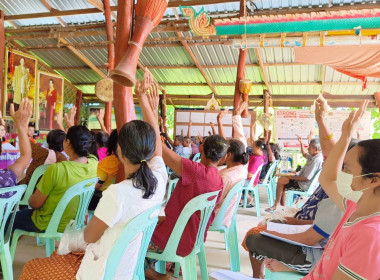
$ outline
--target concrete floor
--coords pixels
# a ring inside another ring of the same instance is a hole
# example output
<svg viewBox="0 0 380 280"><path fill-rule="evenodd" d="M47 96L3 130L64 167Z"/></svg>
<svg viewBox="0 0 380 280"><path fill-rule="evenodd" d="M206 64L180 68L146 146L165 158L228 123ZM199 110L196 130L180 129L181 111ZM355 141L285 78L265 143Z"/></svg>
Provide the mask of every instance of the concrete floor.
<svg viewBox="0 0 380 280"><path fill-rule="evenodd" d="M247 231L258 224L267 213L263 210L269 207L267 197L266 191L263 187L259 189L260 197L260 205L262 217L256 217L256 208L244 209L239 206L237 217L237 226L241 264L241 273L252 277L252 272L247 252L243 249L240 245ZM207 264L209 273L221 269L225 269L229 270L229 256L228 252L224 250L224 238L222 234L215 232L209 232L207 238L205 245ZM45 256L45 252L44 247L37 247L35 238L25 236L19 241L13 266L14 272L14 279L18 279L21 273L24 264L29 260L35 258L40 258ZM198 274L200 280L200 272L198 266ZM176 278L172 277L172 279L182 279L180 278Z"/></svg>

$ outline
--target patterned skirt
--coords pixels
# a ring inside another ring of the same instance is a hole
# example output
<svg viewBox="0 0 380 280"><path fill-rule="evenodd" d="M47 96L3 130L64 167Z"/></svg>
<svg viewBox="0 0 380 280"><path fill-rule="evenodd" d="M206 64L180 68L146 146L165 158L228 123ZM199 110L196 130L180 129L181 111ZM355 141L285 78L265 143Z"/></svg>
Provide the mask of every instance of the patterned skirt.
<svg viewBox="0 0 380 280"><path fill-rule="evenodd" d="M71 253L67 255L59 255L54 252L50 257L46 258L39 258L28 261L25 265L19 280L52 280L50 279L59 280L75 280L77 272L80 266L82 260L84 256L84 252L82 253Z"/></svg>

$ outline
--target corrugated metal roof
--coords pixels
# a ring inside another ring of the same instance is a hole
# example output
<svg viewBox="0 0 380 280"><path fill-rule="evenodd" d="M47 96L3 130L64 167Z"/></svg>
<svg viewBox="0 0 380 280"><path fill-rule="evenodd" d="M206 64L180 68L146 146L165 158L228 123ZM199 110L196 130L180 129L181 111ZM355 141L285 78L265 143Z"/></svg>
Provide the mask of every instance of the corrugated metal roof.
<svg viewBox="0 0 380 280"><path fill-rule="evenodd" d="M235 83L236 79L237 71L237 67L232 67L234 68L203 68L206 73L206 75L211 78L210 79L212 83ZM245 72L245 77L255 83L259 83L263 82L263 78L259 67L246 67Z"/></svg>
<svg viewBox="0 0 380 280"><path fill-rule="evenodd" d="M186 86L188 87L180 86L164 86L164 90L165 89L167 94L186 95L206 95L211 93L213 91L207 86L200 86L192 87ZM169 101L168 104L170 104Z"/></svg>
<svg viewBox="0 0 380 280"><path fill-rule="evenodd" d="M84 84L89 83L89 84L98 82L101 78L97 73L90 69L85 69L87 70L61 70L57 71L59 72L68 79L71 83L75 84L79 84L84 83ZM101 70L102 71L106 76L106 70Z"/></svg>
<svg viewBox="0 0 380 280"><path fill-rule="evenodd" d="M35 53L35 54L46 62L52 67L68 67L85 66L84 62L82 61L68 49L61 49L59 50L42 51L36 50L32 52Z"/></svg>
<svg viewBox="0 0 380 280"><path fill-rule="evenodd" d="M153 75L157 80L160 83L206 83L205 79L203 77L198 69L150 69L150 70Z"/></svg>
<svg viewBox="0 0 380 280"><path fill-rule="evenodd" d="M219 95L234 95L235 89L235 87L233 86L217 86L216 88L218 92ZM252 89L250 93L250 95L262 95L263 93L264 87L261 85L254 85L253 83Z"/></svg>
<svg viewBox="0 0 380 280"><path fill-rule="evenodd" d="M189 55L183 47L163 47L159 48L153 47L143 48L142 52L140 56L140 60L144 66L159 65L169 65L167 66L176 65L194 65L193 61Z"/></svg>
<svg viewBox="0 0 380 280"><path fill-rule="evenodd" d="M273 85L271 86L272 90L272 94L275 95L316 95L321 93L321 85L283 85L279 86Z"/></svg>
<svg viewBox="0 0 380 280"><path fill-rule="evenodd" d="M269 48L263 48L259 50L261 58L263 59L263 63L289 63L294 62L294 58L293 49L291 48L271 48L267 47Z"/></svg>
<svg viewBox="0 0 380 280"><path fill-rule="evenodd" d="M314 82L321 81L321 65L288 65L286 66L264 66L269 80L269 82Z"/></svg>

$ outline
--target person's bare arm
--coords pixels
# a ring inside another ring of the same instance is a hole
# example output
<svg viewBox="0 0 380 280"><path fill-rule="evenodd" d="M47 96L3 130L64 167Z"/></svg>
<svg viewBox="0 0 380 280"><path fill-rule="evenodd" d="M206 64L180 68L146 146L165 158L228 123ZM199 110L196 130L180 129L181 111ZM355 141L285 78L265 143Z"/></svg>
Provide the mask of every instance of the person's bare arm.
<svg viewBox="0 0 380 280"><path fill-rule="evenodd" d="M36 189L36 190L30 197L28 201L29 205L32 209L39 209L43 206L47 199L47 196L43 194L40 190Z"/></svg>
<svg viewBox="0 0 380 280"><path fill-rule="evenodd" d="M319 99L319 98L316 100L315 109L315 118L317 122L319 131L319 137L322 150L322 154L326 157L327 157L334 146L336 142L333 138L333 134L331 133L326 125L325 120L324 118L327 110L325 102Z"/></svg>
<svg viewBox="0 0 380 280"><path fill-rule="evenodd" d="M216 135L217 134L215 128L215 126L213 122L210 122L210 124L212 131L212 135Z"/></svg>
<svg viewBox="0 0 380 280"><path fill-rule="evenodd" d="M108 135L108 132L105 126L104 121L105 112L104 109L100 109L96 114L97 119L101 127L101 130L107 133Z"/></svg>
<svg viewBox="0 0 380 280"><path fill-rule="evenodd" d="M27 98L21 99L21 102L18 111L14 112L14 106L12 103L10 106L10 113L15 123L19 139L20 156L13 164L8 167L8 169L14 172L18 180L19 180L24 176L24 172L30 163L32 154L29 138L27 134L28 130L28 125L30 118L32 114L32 106L31 102L29 102Z"/></svg>
<svg viewBox="0 0 380 280"><path fill-rule="evenodd" d="M296 135L298 140L300 144L300 150L303 156L306 158L308 152L307 151L307 150L304 145L302 137L300 135Z"/></svg>
<svg viewBox="0 0 380 280"><path fill-rule="evenodd" d="M303 220L292 217L285 217L284 223L292 225L304 225L313 224L314 220Z"/></svg>
<svg viewBox="0 0 380 280"><path fill-rule="evenodd" d="M84 230L84 239L86 243L94 243L98 241L108 227L108 225L94 215L91 219L87 225Z"/></svg>
<svg viewBox="0 0 380 280"><path fill-rule="evenodd" d="M266 142L268 155L268 161L270 162L274 162L275 160L274 154L271 147L270 143L271 135L272 132L269 129L268 134L268 138Z"/></svg>
<svg viewBox="0 0 380 280"><path fill-rule="evenodd" d="M0 109L0 124L4 126L5 126L5 122L2 116L2 113Z"/></svg>
<svg viewBox="0 0 380 280"><path fill-rule="evenodd" d="M169 135L167 131L167 127L164 119L161 118L162 128L163 126L163 131L166 135L167 140L171 146L172 147L174 147L174 142Z"/></svg>
<svg viewBox="0 0 380 280"><path fill-rule="evenodd" d="M289 180L300 181L309 181L309 179L307 177L303 176L288 176Z"/></svg>
<svg viewBox="0 0 380 280"><path fill-rule="evenodd" d="M190 120L188 126L188 128L187 137L191 137L191 130L192 124L192 120Z"/></svg>
<svg viewBox="0 0 380 280"><path fill-rule="evenodd" d="M69 115L69 117L66 112L64 115L64 116L66 123L68 129L73 126L75 125L75 117L77 110L76 106L74 104L70 110Z"/></svg>
<svg viewBox="0 0 380 280"><path fill-rule="evenodd" d="M345 273L338 267L335 271L333 276L332 280L352 280L353 278L349 276L349 275ZM363 279L365 278L361 278L359 279Z"/></svg>
<svg viewBox="0 0 380 280"><path fill-rule="evenodd" d="M158 102L159 96L158 89L158 85L153 82L153 77L149 71L146 71L144 75L143 81L138 80L135 87L135 92L138 97L144 121L150 124L153 128L155 132L156 136L156 148L155 152L153 156L162 156L162 146L166 146L162 144L159 130L158 121ZM147 90L151 87L151 91L149 97L147 95Z"/></svg>
<svg viewBox="0 0 380 280"><path fill-rule="evenodd" d="M352 111L349 117L345 121L342 126L342 133L340 138L336 144L332 149L329 154L323 166L319 179L319 181L322 187L331 200L344 212L343 197L339 193L337 189L337 176L339 171L342 170L343 161L352 136L355 132L365 111L368 104L368 100L363 100L360 107L358 111Z"/></svg>
<svg viewBox="0 0 380 280"><path fill-rule="evenodd" d="M222 121L225 115L226 116L228 113L228 108L225 108L224 110L220 112L217 116L218 127L219 135L226 139L226 137L223 124Z"/></svg>
<svg viewBox="0 0 380 280"><path fill-rule="evenodd" d="M63 125L63 113L61 110L57 115L57 122L56 120L58 128L61 129L61 130L66 132L66 131Z"/></svg>
<svg viewBox="0 0 380 280"><path fill-rule="evenodd" d="M255 119L252 125L251 124L250 137L251 137L250 142L251 142L250 144L252 147L255 141L255 135L256 125L256 121Z"/></svg>

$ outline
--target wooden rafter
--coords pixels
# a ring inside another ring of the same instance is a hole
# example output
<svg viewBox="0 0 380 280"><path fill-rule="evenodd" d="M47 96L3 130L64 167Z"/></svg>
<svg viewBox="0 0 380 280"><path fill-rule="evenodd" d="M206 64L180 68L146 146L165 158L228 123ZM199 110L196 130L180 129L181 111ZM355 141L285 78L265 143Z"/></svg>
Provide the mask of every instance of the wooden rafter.
<svg viewBox="0 0 380 280"><path fill-rule="evenodd" d="M54 11L54 10L49 3L45 0L40 0L40 1L49 11L50 12ZM56 17L56 18L60 24L64 27L67 27L67 23L59 16Z"/></svg>
<svg viewBox="0 0 380 280"><path fill-rule="evenodd" d="M85 56L75 48L71 46L67 46L68 49L73 53L81 60L93 70L101 77L104 78L107 76L96 66ZM68 45L68 43L66 39L62 38L60 38L60 43Z"/></svg>
<svg viewBox="0 0 380 280"><path fill-rule="evenodd" d="M104 12L104 3L100 0L86 0L87 2L100 10L100 11ZM115 12L111 11L111 15L115 21L117 18L117 16Z"/></svg>
<svg viewBox="0 0 380 280"><path fill-rule="evenodd" d="M207 84L215 95L216 96L218 95L217 91L212 82L209 78L205 72L202 68L196 57L187 43L188 42L182 41L181 43L186 50L187 52L194 62L199 71L204 78L207 83ZM177 36L179 37L183 37L182 33L180 32L176 32Z"/></svg>
<svg viewBox="0 0 380 280"><path fill-rule="evenodd" d="M325 84L326 82L325 83L326 73L326 65L322 65L321 78L321 93L325 92L324 91Z"/></svg>
<svg viewBox="0 0 380 280"><path fill-rule="evenodd" d="M270 95L272 91L271 89L271 86L264 67L264 64L261 57L260 52L258 48L255 48L255 53L259 63L260 67L261 70L263 75L263 79L268 91Z"/></svg>
<svg viewBox="0 0 380 280"><path fill-rule="evenodd" d="M376 9L380 8L380 4L374 3L369 3L364 5L362 4L347 5L339 6L339 5L331 7L323 7L301 8L297 9L293 8L282 9L262 10L255 11L255 15L266 15L289 14L301 13L320 12L342 11L349 10ZM87 8L89 9L66 10L62 11L58 10L53 10L49 12L27 14L13 15L9 15L5 17L5 21L12 20L31 19L52 17L63 16L69 16L102 13L98 8ZM206 4L205 1L203 0L193 0L184 2L189 6L202 5ZM213 4L229 2L238 2L238 0L208 0L207 4ZM168 7L177 7L185 3L182 1L172 1L168 3ZM117 6L112 6L111 9L113 11L117 11Z"/></svg>

